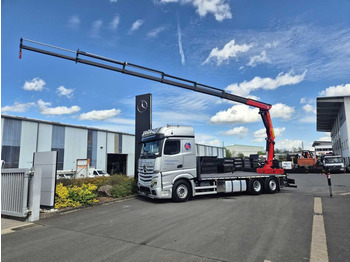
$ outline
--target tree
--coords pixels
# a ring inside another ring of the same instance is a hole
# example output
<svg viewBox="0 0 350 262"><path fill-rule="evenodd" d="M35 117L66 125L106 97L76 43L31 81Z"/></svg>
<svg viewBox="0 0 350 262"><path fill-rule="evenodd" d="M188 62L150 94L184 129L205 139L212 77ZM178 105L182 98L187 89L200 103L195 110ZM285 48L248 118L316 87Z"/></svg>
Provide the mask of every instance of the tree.
<svg viewBox="0 0 350 262"><path fill-rule="evenodd" d="M232 153L229 149L225 147L226 157L231 158L232 157Z"/></svg>
<svg viewBox="0 0 350 262"><path fill-rule="evenodd" d="M245 157L243 153L240 152L236 155L239 157L244 158Z"/></svg>

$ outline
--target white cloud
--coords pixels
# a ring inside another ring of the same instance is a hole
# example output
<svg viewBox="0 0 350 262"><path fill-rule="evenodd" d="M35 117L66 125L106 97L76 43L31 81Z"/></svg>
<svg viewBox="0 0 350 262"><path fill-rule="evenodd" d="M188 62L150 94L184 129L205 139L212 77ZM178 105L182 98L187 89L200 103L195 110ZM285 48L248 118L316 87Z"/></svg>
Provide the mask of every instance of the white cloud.
<svg viewBox="0 0 350 262"><path fill-rule="evenodd" d="M276 48L278 44L278 42L277 41L274 41L270 43L266 43L265 46L267 48L273 48L271 47Z"/></svg>
<svg viewBox="0 0 350 262"><path fill-rule="evenodd" d="M249 133L249 129L245 127L241 126L240 127L236 127L227 131L222 133L224 135L235 135L240 136L242 136L240 137L245 136Z"/></svg>
<svg viewBox="0 0 350 262"><path fill-rule="evenodd" d="M306 116L300 119L299 122L304 123L316 123L316 116L314 115L308 115L310 116Z"/></svg>
<svg viewBox="0 0 350 262"><path fill-rule="evenodd" d="M331 142L331 139L330 134L326 134L328 135L321 137L316 141L327 141Z"/></svg>
<svg viewBox="0 0 350 262"><path fill-rule="evenodd" d="M109 0L110 3L117 3L118 0Z"/></svg>
<svg viewBox="0 0 350 262"><path fill-rule="evenodd" d="M185 58L183 49L182 44L182 35L179 23L179 21L177 25L178 33L178 39L179 51L181 59L182 66L183 65L185 64Z"/></svg>
<svg viewBox="0 0 350 262"><path fill-rule="evenodd" d="M100 32L103 24L102 20L97 20L93 22L91 32L91 36L95 38L99 38L100 36Z"/></svg>
<svg viewBox="0 0 350 262"><path fill-rule="evenodd" d="M291 107L281 103L276 103L278 104L273 105L271 109L270 108L270 113L272 118L289 119L290 119L295 111L294 107Z"/></svg>
<svg viewBox="0 0 350 262"><path fill-rule="evenodd" d="M250 57L250 60L247 65L253 67L254 67L258 64L263 63L271 63L271 61L267 56L265 49L264 51L263 51L258 55Z"/></svg>
<svg viewBox="0 0 350 262"><path fill-rule="evenodd" d="M316 113L316 109L311 105L309 104L307 104L302 107L303 109L306 113L310 113L311 112Z"/></svg>
<svg viewBox="0 0 350 262"><path fill-rule="evenodd" d="M52 104L49 102L44 102L42 99L38 100L37 104L39 108L39 112L42 114L47 115L60 115L78 113L76 112L80 111L80 107L79 106L65 107L67 106L49 107Z"/></svg>
<svg viewBox="0 0 350 262"><path fill-rule="evenodd" d="M93 110L89 112L80 114L79 119L82 120L92 120L99 121L108 119L120 114L121 110L119 108L118 110L114 108L113 109L107 110Z"/></svg>
<svg viewBox="0 0 350 262"><path fill-rule="evenodd" d="M200 17L204 17L208 14L212 14L214 15L216 20L220 22L224 20L225 19L231 19L232 17L229 2L228 0L155 0L154 2L157 4L179 3L184 4L191 4L196 8L196 12L198 13Z"/></svg>
<svg viewBox="0 0 350 262"><path fill-rule="evenodd" d="M115 30L117 29L120 22L120 17L119 15L115 15L112 21L111 21L109 26L111 30Z"/></svg>
<svg viewBox="0 0 350 262"><path fill-rule="evenodd" d="M74 15L70 17L68 21L68 25L71 29L75 30L79 29L79 27L81 23L79 16L75 15Z"/></svg>
<svg viewBox="0 0 350 262"><path fill-rule="evenodd" d="M282 149L290 150L290 151L294 149L302 148L303 142L302 140L295 140L285 139L283 140L276 140L275 148Z"/></svg>
<svg viewBox="0 0 350 262"><path fill-rule="evenodd" d="M341 84L343 85L331 86L324 90L319 93L322 96L349 96L350 94L350 84Z"/></svg>
<svg viewBox="0 0 350 262"><path fill-rule="evenodd" d="M141 27L144 22L144 21L140 19L138 20L137 20L133 23L131 28L129 32L131 33L137 30Z"/></svg>
<svg viewBox="0 0 350 262"><path fill-rule="evenodd" d="M259 129L253 133L254 139L253 141L256 142L260 142L264 141L267 136L266 133L266 129ZM279 137L283 136L283 132L287 129L284 127L277 127L279 128L274 128L274 131L275 137Z"/></svg>
<svg viewBox="0 0 350 262"><path fill-rule="evenodd" d="M230 108L226 110L220 111L213 116L210 120L211 123L217 124L232 123L230 124L243 123L251 123L261 121L261 117L259 113L259 109L250 107L246 105L242 104L243 105L235 105ZM288 119L292 117L292 115L295 111L293 107L288 106L284 104L279 103L274 105L270 108L271 117L274 118Z"/></svg>
<svg viewBox="0 0 350 262"><path fill-rule="evenodd" d="M60 96L66 96L68 98L72 98L73 96L73 94L74 90L72 89L68 89L63 86L59 86L61 87L58 87L56 93Z"/></svg>
<svg viewBox="0 0 350 262"><path fill-rule="evenodd" d="M259 114L259 109L255 108L252 108L245 105L235 105L230 108L226 110L220 111L210 119L210 122L216 124L230 123L234 124L239 123L249 123L258 122L261 118Z"/></svg>
<svg viewBox="0 0 350 262"><path fill-rule="evenodd" d="M278 87L297 84L304 80L305 75L307 71L305 70L302 74L298 75L294 75L292 71L285 74L281 73L274 79L268 78L254 77L252 80L243 82L238 84L237 83L227 86L225 90L233 94L241 96L246 97L250 94L250 92L258 90L258 89L271 90L277 89Z"/></svg>
<svg viewBox="0 0 350 262"><path fill-rule="evenodd" d="M42 91L46 84L44 80L43 80L38 77L36 77L29 81L25 81L25 83L23 87L24 90L31 91Z"/></svg>
<svg viewBox="0 0 350 262"><path fill-rule="evenodd" d="M244 45L235 44L235 40L232 40L226 44L225 45L221 50L216 47L217 48L212 49L212 50L209 55L206 59L202 64L202 65L210 62L211 59L216 60L217 66L221 65L224 62L230 59L231 58L237 57L238 54L247 52L252 46L253 45L242 44Z"/></svg>
<svg viewBox="0 0 350 262"><path fill-rule="evenodd" d="M7 112L23 112L27 111L30 107L37 105L36 104L32 102L30 103L25 103L23 104L16 102L15 101L14 105L10 106L5 106L1 108L1 111L2 113Z"/></svg>
<svg viewBox="0 0 350 262"><path fill-rule="evenodd" d="M213 146L222 147L223 145L223 141L221 141L214 136L205 134L196 134L195 139L196 144L200 144Z"/></svg>
<svg viewBox="0 0 350 262"><path fill-rule="evenodd" d="M148 38L157 38L160 33L166 29L166 27L165 26L162 26L155 28L150 31L147 35Z"/></svg>
<svg viewBox="0 0 350 262"><path fill-rule="evenodd" d="M304 97L300 99L300 104L302 104L306 103L306 98Z"/></svg>

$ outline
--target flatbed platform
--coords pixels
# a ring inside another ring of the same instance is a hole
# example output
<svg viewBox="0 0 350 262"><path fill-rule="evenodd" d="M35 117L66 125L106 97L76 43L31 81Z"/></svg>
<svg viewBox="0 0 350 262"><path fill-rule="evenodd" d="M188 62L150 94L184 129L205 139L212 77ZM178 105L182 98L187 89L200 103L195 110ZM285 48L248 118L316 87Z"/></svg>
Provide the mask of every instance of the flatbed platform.
<svg viewBox="0 0 350 262"><path fill-rule="evenodd" d="M218 173L202 174L200 175L201 181L208 180L213 180L217 179L220 180L235 179L254 178L264 178L268 177L272 175L276 177L284 177L287 175L283 174L262 174L254 172L235 171L232 173L233 172L223 173Z"/></svg>

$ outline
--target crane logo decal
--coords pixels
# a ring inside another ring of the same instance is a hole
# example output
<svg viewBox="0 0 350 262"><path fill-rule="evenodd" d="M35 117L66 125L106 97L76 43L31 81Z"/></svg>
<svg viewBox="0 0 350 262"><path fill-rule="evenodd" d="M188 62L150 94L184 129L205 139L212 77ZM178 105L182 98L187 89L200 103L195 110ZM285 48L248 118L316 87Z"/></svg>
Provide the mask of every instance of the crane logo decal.
<svg viewBox="0 0 350 262"><path fill-rule="evenodd" d="M187 151L191 150L191 144L190 143L186 143L184 146L186 150Z"/></svg>

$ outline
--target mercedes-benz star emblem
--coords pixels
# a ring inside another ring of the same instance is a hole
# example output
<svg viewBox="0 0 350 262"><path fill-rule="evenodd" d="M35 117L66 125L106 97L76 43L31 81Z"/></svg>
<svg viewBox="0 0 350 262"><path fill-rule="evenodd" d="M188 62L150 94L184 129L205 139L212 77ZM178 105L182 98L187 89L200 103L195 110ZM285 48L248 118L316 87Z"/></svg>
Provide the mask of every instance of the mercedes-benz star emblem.
<svg viewBox="0 0 350 262"><path fill-rule="evenodd" d="M147 173L147 168L145 164L143 167L144 174L145 173Z"/></svg>
<svg viewBox="0 0 350 262"><path fill-rule="evenodd" d="M148 107L148 103L144 100L140 100L142 101L139 101L137 107L137 111L140 113L142 113L146 111Z"/></svg>

